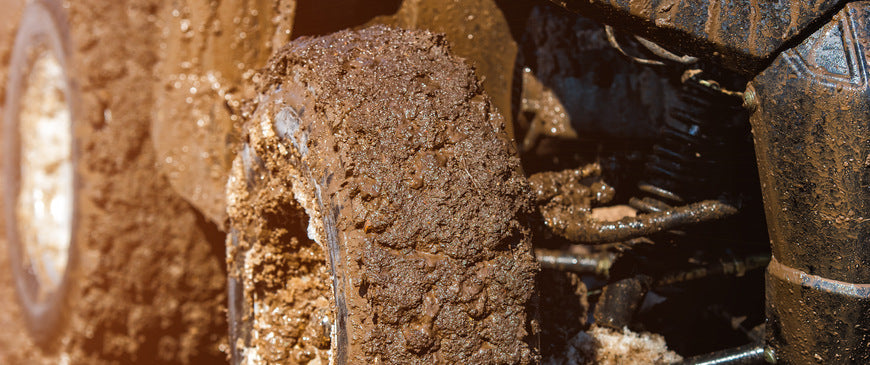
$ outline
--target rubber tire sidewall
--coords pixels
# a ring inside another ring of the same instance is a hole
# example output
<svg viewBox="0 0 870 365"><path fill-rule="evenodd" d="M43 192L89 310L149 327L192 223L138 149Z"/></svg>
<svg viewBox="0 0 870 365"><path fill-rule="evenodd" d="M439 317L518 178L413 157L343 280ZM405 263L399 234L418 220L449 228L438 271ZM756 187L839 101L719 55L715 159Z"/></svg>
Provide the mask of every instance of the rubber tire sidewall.
<svg viewBox="0 0 870 365"><path fill-rule="evenodd" d="M62 332L66 321L68 300L73 275L78 259L78 230L80 179L77 171L78 153L77 140L73 138L71 155L73 168L73 187L72 228L66 269L55 291L43 301L37 301L30 295L34 290L32 283L26 279L27 271L23 261L24 248L20 238L15 210L20 182L20 153L19 114L21 110L21 103L32 61L31 50L42 47L53 54L61 64L67 87L65 94L71 113L71 133L74 137L75 126L79 118L77 89L70 74L70 56L69 23L60 3L49 0L37 0L27 3L20 23L12 52L6 89L7 101L4 114L3 145L4 164L3 177L7 244L9 249L10 265L16 292L30 336L41 347L50 347Z"/></svg>

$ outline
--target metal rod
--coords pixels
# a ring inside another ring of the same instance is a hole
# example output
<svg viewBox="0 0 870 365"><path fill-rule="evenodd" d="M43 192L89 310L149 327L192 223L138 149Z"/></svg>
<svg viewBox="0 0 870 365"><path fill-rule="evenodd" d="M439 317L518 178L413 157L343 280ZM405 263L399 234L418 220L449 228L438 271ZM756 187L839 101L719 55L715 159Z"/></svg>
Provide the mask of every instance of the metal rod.
<svg viewBox="0 0 870 365"><path fill-rule="evenodd" d="M598 255L594 257L567 253L552 250L536 249L534 254L542 268L569 271L581 274L590 274L605 278L609 277L609 271L614 258L613 254Z"/></svg>
<svg viewBox="0 0 870 365"><path fill-rule="evenodd" d="M641 58L630 55L623 49L616 38L614 29L610 25L605 25L605 31L607 39L611 46L623 55L638 63L647 65L664 66L665 64L660 61Z"/></svg>
<svg viewBox="0 0 870 365"><path fill-rule="evenodd" d="M655 55L667 60L682 64L689 64L696 63L699 58L687 55L679 56L665 49L659 45L640 36L635 36L635 39L642 45Z"/></svg>
<svg viewBox="0 0 870 365"><path fill-rule="evenodd" d="M634 208L640 211L645 213L658 212L664 211L673 208L667 204L655 199L649 197L645 197L641 199L633 197L629 199L629 205Z"/></svg>
<svg viewBox="0 0 870 365"><path fill-rule="evenodd" d="M741 276L750 271L760 269L766 267L771 259L771 255L767 253L749 255L741 258L736 258L730 261L716 263L701 267L668 273L654 278L651 288L655 288L679 283L702 279L708 277L718 275L730 275ZM556 267L555 265L543 263L540 255L537 250L535 255L539 255L538 261L541 262L542 267L556 269L562 269L570 271L574 271L570 267L562 268ZM590 271L591 265L586 264L582 269L586 271L575 271L581 273L594 274ZM593 289L588 291L588 295L593 295L598 294L602 291L597 289ZM616 257L609 257L607 264L611 266ZM598 275L606 278L610 273L603 273ZM593 258L583 257L586 260L594 260ZM545 260L553 260L553 258L548 258Z"/></svg>
<svg viewBox="0 0 870 365"><path fill-rule="evenodd" d="M764 364L766 355L764 346L761 344L750 344L708 354L696 356L685 360L677 365L749 365Z"/></svg>
<svg viewBox="0 0 870 365"><path fill-rule="evenodd" d="M740 276L749 271L765 267L771 261L771 256L769 253L752 255L742 258L737 258L728 262L721 262L693 269L666 274L658 278L655 283L655 286L662 286L699 279L710 276L717 275L732 275Z"/></svg>

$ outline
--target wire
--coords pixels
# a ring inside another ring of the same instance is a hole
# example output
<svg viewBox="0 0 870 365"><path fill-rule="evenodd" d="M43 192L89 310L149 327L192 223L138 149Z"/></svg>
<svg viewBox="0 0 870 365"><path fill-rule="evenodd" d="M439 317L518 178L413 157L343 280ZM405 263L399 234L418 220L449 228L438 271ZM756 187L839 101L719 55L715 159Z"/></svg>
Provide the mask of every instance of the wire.
<svg viewBox="0 0 870 365"><path fill-rule="evenodd" d="M605 30L608 42L618 51L623 55L629 58L638 63L648 65L663 66L666 64L660 61L642 58L637 57L630 55L624 50L616 39L614 30L610 25L605 25Z"/></svg>
<svg viewBox="0 0 870 365"><path fill-rule="evenodd" d="M665 49L659 45L642 37L638 36L633 36L637 41L655 55L667 60L683 64L692 64L697 62L699 58L687 55L679 56Z"/></svg>

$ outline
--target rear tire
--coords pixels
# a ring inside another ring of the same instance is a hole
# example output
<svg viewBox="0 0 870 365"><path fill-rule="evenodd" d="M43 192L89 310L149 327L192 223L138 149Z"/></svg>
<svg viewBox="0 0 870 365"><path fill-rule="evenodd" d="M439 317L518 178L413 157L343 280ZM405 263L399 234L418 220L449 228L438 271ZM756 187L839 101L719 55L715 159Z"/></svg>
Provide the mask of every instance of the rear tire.
<svg viewBox="0 0 870 365"><path fill-rule="evenodd" d="M3 143L4 165L3 174L6 232L15 289L30 334L36 343L45 346L51 343L64 323L71 274L78 259L77 235L79 179L76 173L77 158L73 135L78 95L69 74L69 28L65 17L56 4L48 1L32 1L25 9L13 47L6 89L7 101L4 116ZM43 166L57 161L58 166Z"/></svg>
<svg viewBox="0 0 870 365"><path fill-rule="evenodd" d="M527 182L520 172L516 150L504 131L504 121L493 109L469 66L451 55L443 37L429 33L374 27L355 32L346 31L319 38L303 38L287 46L271 60L265 75L261 75L260 98L252 103L255 108L244 129L244 145L234 163L227 189L231 232L228 244L228 265L230 272L230 317L233 363L321 363L418 364L445 363L482 364L525 364L538 362L533 294L537 266L532 255L529 222L531 201Z"/></svg>
<svg viewBox="0 0 870 365"><path fill-rule="evenodd" d="M226 285L223 267L223 235L175 193L158 171L148 127L151 102L156 28L146 15L156 8L137 3L120 6L111 2L70 2L66 8L57 0L29 0L21 20L10 63L0 154L4 160L2 178L4 211L12 281L20 307L23 323L7 330L29 346L26 331L42 351L15 363L34 363L44 356L46 362L96 364L212 363L225 357L218 349L226 324L222 312ZM23 158L35 147L57 145L49 143L33 143L27 140L53 133L69 140L68 150L72 176L68 231L69 242L64 270L48 291L36 274L42 256L30 246L47 225L26 223L21 212L31 203L18 204L34 192L25 180L35 171L49 175L54 167ZM51 107L41 104L50 99L63 100L69 112L68 127L26 127L48 108L44 119L52 119ZM63 86L32 87L33 69L40 69ZM46 59L54 59L52 67L34 66Z"/></svg>

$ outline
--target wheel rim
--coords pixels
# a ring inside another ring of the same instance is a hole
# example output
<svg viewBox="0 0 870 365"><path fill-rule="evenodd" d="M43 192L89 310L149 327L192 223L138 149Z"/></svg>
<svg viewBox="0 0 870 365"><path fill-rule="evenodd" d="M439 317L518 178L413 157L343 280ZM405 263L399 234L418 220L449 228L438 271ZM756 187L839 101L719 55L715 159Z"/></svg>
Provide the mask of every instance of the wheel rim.
<svg viewBox="0 0 870 365"><path fill-rule="evenodd" d="M47 51L37 52L26 79L26 89L21 98L18 131L20 138L19 172L20 180L15 209L17 228L23 248L23 261L26 269L35 281L34 299L38 302L45 300L60 287L69 261L69 252L72 239L74 175L72 157L72 138L71 133L72 115L67 94L68 86L61 63L55 55Z"/></svg>

